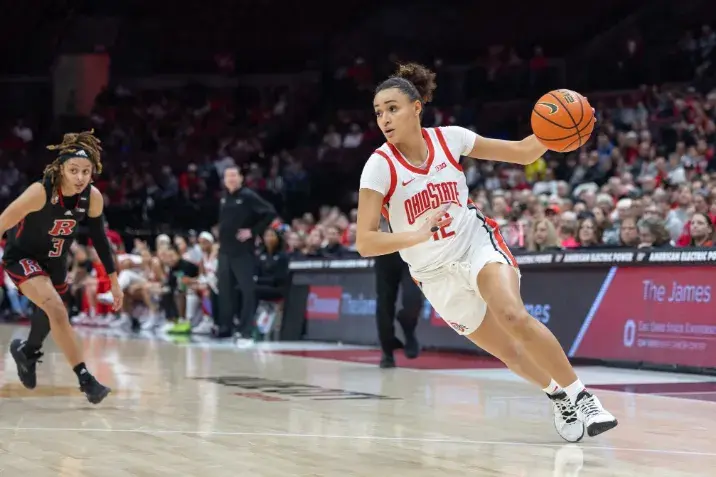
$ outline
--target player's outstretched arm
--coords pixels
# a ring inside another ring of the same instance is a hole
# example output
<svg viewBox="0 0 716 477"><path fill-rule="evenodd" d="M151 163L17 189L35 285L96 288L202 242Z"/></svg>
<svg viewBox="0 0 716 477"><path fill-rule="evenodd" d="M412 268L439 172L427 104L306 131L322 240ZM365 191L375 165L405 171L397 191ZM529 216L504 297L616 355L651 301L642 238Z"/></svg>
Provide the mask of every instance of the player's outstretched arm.
<svg viewBox="0 0 716 477"><path fill-rule="evenodd" d="M480 136L476 138L472 149L467 155L472 158L512 163L524 165L530 164L535 161L544 154L547 150L537 139L533 134L520 141L511 141L488 138Z"/></svg>
<svg viewBox="0 0 716 477"><path fill-rule="evenodd" d="M92 240L93 245L101 262L110 278L114 300L114 307L115 311L120 309L122 304L123 294L119 285L115 265L115 261L105 229L103 215L103 196L93 185L91 188L89 206L87 217L87 223L89 231L89 235Z"/></svg>
<svg viewBox="0 0 716 477"><path fill-rule="evenodd" d="M449 225L451 219L444 220L445 208L440 208L431 214L419 230L409 232L391 233L379 231L381 213L384 195L372 189L361 188L359 192L358 212L356 236L356 247L359 254L364 257L384 255L408 248L426 241L430 239L435 231L434 227L440 227Z"/></svg>
<svg viewBox="0 0 716 477"><path fill-rule="evenodd" d="M39 211L44 207L46 200L45 190L42 184L38 183L33 183L0 214L0 239L5 232L16 225L30 213Z"/></svg>

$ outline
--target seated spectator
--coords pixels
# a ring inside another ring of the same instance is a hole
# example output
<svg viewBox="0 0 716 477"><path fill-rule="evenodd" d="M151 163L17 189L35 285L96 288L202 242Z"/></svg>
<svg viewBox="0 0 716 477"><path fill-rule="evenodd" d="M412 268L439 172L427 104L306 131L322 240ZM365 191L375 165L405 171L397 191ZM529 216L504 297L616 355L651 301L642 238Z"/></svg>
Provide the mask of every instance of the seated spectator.
<svg viewBox="0 0 716 477"><path fill-rule="evenodd" d="M363 138L363 134L359 125L354 122L350 127L350 131L344 136L343 141L343 148L356 148L360 146Z"/></svg>
<svg viewBox="0 0 716 477"><path fill-rule="evenodd" d="M576 240L580 248L595 247L599 247L602 243L601 237L602 231L597 225L595 220L590 217L585 217L580 220L578 224L577 231Z"/></svg>
<svg viewBox="0 0 716 477"><path fill-rule="evenodd" d="M174 245L177 249L180 254L181 258L196 265L200 264L202 260L202 254L201 250L198 245L190 245L185 237L178 235L174 237Z"/></svg>
<svg viewBox="0 0 716 477"><path fill-rule="evenodd" d="M199 271L199 266L182 258L179 250L174 246L170 246L160 252L160 258L165 267L169 268L167 283L167 291L163 297L163 307L166 312L167 322L164 327L165 332L171 334L186 334L191 332L193 325L198 325L202 317L201 302L200 298L196 291L198 287Z"/></svg>
<svg viewBox="0 0 716 477"><path fill-rule="evenodd" d="M637 222L637 226L639 234L639 243L638 248L645 248L670 246L670 236L662 220L648 217L650 218L643 218Z"/></svg>
<svg viewBox="0 0 716 477"><path fill-rule="evenodd" d="M553 250L557 250L561 248L557 234L554 226L550 220L545 218L543 219L533 221L527 236L527 250L531 252L537 252Z"/></svg>
<svg viewBox="0 0 716 477"><path fill-rule="evenodd" d="M559 238L562 247L567 249L574 248L578 248L579 244L576 240L577 226L578 226L576 214L570 211L567 211L562 214L559 227Z"/></svg>
<svg viewBox="0 0 716 477"><path fill-rule="evenodd" d="M689 223L690 227L690 238L688 246L695 247L713 247L714 233L714 226L712 221L708 214L697 212L693 214L693 215Z"/></svg>
<svg viewBox="0 0 716 477"><path fill-rule="evenodd" d="M297 232L293 231L287 233L286 237L287 251L289 258L298 258L302 256L302 251L305 247L305 243L303 238L301 234Z"/></svg>
<svg viewBox="0 0 716 477"><path fill-rule="evenodd" d="M320 228L316 227L317 228L312 229L308 236L306 240L305 247L302 253L303 257L310 258L323 258L324 256L322 252L322 245L324 239L323 234Z"/></svg>
<svg viewBox="0 0 716 477"><path fill-rule="evenodd" d="M600 230L604 231L608 230L612 228L612 224L602 208L597 206L596 206L591 209L591 213L594 219L596 225Z"/></svg>
<svg viewBox="0 0 716 477"><path fill-rule="evenodd" d="M357 253L356 244L356 237L357 223L350 223L346 229L343 242L345 247L348 251Z"/></svg>
<svg viewBox="0 0 716 477"><path fill-rule="evenodd" d="M678 240L685 226L688 222L689 211L687 210L691 207L693 198L690 185L680 185L676 197L677 207L669 211L666 217L665 226L669 232L671 239Z"/></svg>
<svg viewBox="0 0 716 477"><path fill-rule="evenodd" d="M268 228L263 235L263 245L258 254L257 268L256 293L258 301L271 301L284 298L285 294L285 290L288 283L288 257L286 253L283 239L274 229Z"/></svg>
<svg viewBox="0 0 716 477"><path fill-rule="evenodd" d="M637 227L637 220L631 217L627 217L621 221L621 225L619 229L619 241L618 245L622 247L636 247L640 244L640 239Z"/></svg>
<svg viewBox="0 0 716 477"><path fill-rule="evenodd" d="M323 256L330 258L342 258L350 254L341 243L341 233L339 228L335 225L326 226L326 245L323 247L322 252Z"/></svg>

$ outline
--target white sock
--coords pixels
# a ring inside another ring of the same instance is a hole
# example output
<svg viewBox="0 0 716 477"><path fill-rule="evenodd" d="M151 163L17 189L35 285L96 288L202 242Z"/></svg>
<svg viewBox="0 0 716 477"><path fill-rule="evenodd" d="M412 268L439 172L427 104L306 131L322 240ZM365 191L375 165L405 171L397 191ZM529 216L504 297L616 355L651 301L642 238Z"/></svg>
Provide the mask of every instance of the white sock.
<svg viewBox="0 0 716 477"><path fill-rule="evenodd" d="M547 387L543 388L543 392L551 396L558 393L562 391L562 389L557 382L553 379L551 379L551 380Z"/></svg>
<svg viewBox="0 0 716 477"><path fill-rule="evenodd" d="M564 389L570 400L574 404L576 403L576 399L580 392L586 389L581 380L577 379L576 381L564 388Z"/></svg>

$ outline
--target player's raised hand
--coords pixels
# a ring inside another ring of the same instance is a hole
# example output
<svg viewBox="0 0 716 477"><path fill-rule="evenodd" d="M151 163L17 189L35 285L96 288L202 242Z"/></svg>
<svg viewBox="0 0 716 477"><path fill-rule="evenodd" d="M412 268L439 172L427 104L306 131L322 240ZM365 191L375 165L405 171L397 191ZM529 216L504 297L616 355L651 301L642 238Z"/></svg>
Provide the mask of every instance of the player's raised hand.
<svg viewBox="0 0 716 477"><path fill-rule="evenodd" d="M443 227L449 226L453 219L448 215L446 213L450 206L450 203L444 203L439 208L432 212L423 225L419 230L420 236L426 240L430 239L436 231Z"/></svg>

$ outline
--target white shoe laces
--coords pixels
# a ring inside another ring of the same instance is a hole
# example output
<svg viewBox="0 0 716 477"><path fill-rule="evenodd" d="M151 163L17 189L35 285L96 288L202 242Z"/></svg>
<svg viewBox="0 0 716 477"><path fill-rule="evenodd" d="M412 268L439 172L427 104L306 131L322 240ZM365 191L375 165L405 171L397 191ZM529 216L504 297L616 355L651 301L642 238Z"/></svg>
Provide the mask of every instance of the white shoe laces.
<svg viewBox="0 0 716 477"><path fill-rule="evenodd" d="M553 402L556 407L557 412L559 412L566 423L571 423L576 421L577 417L576 408L572 404L568 397L564 396L566 397L559 399L554 399Z"/></svg>
<svg viewBox="0 0 716 477"><path fill-rule="evenodd" d="M596 402L595 396L590 396L581 399L577 404L580 411L585 417L592 417L597 415L601 413L602 409L600 405Z"/></svg>

